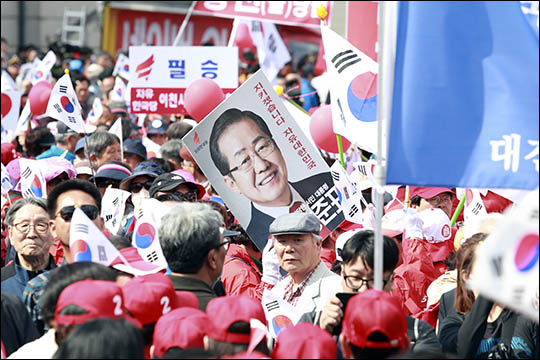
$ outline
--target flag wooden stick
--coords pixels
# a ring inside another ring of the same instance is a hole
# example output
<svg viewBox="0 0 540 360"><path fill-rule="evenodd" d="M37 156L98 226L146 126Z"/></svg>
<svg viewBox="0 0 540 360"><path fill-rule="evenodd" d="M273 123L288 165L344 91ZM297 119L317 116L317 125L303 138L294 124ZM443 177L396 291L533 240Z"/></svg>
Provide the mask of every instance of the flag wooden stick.
<svg viewBox="0 0 540 360"><path fill-rule="evenodd" d="M410 190L409 185L406 186L405 199L405 204L407 208L410 206Z"/></svg>
<svg viewBox="0 0 540 360"><path fill-rule="evenodd" d="M454 226L461 211L463 209L466 197L464 193L453 215L451 220L450 225L452 227Z"/></svg>

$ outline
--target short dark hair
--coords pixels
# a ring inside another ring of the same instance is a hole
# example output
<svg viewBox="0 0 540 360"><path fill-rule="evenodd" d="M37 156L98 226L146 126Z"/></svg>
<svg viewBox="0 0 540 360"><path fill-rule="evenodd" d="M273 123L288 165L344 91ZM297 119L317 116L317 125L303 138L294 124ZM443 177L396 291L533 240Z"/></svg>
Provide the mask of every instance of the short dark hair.
<svg viewBox="0 0 540 360"><path fill-rule="evenodd" d="M57 302L61 292L68 286L75 282L87 279L111 281L115 281L117 276L117 271L112 268L93 262L83 261L70 264L66 264L50 271L49 275L49 279L39 302L41 306L42 321L47 322L53 320Z"/></svg>
<svg viewBox="0 0 540 360"><path fill-rule="evenodd" d="M35 157L39 155L50 148L51 145L55 143L54 135L51 133L50 129L46 126L40 126L30 130L26 135L24 148L26 149L26 155L29 157ZM49 141L50 145L46 145ZM47 141L44 140L47 139Z"/></svg>
<svg viewBox="0 0 540 360"><path fill-rule="evenodd" d="M78 179L73 179L62 182L55 187L48 196L47 201L47 206L49 215L52 220L56 214L57 206L57 200L59 196L65 192L72 190L79 190L88 194L94 199L97 207L101 211L101 195L97 187L92 183L86 180Z"/></svg>
<svg viewBox="0 0 540 360"><path fill-rule="evenodd" d="M182 140L182 139L193 127L192 125L187 122L183 121L176 121L169 126L167 132L167 136L169 140L173 139L177 139Z"/></svg>
<svg viewBox="0 0 540 360"><path fill-rule="evenodd" d="M162 169L164 173L168 173L173 171L175 170L172 163L164 159L155 157L154 157L147 159L157 165Z"/></svg>
<svg viewBox="0 0 540 360"><path fill-rule="evenodd" d="M355 260L357 256L360 256L364 263L372 269L374 268L374 255L375 233L371 230L363 230L356 233L345 243L341 252L341 256L343 260L343 265ZM394 240L387 236L383 236L383 257L384 261L383 266L383 271L393 271L397 265L399 258L399 249Z"/></svg>
<svg viewBox="0 0 540 360"><path fill-rule="evenodd" d="M68 359L72 358L85 359L95 358L98 359L112 358L135 359L142 359L144 356L144 346L141 331L128 321L121 318L116 319L98 318L76 326L59 347L53 357L55 359Z"/></svg>
<svg viewBox="0 0 540 360"><path fill-rule="evenodd" d="M227 160L220 151L217 143L222 134L228 127L245 119L252 119L262 132L270 138L272 138L272 134L264 120L258 115L249 110L243 111L236 108L231 108L222 113L217 119L213 126L209 142L210 150L210 154L215 166L216 166L222 175L225 176L229 170L230 166Z"/></svg>

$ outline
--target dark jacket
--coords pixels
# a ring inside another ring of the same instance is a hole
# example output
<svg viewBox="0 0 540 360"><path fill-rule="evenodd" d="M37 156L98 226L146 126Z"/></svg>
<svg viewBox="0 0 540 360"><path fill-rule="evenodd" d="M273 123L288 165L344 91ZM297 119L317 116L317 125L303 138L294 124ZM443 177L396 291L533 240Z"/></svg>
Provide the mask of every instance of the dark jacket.
<svg viewBox="0 0 540 360"><path fill-rule="evenodd" d="M46 270L50 270L57 267L53 257L49 254L49 264L45 269L38 271L30 271L19 265L19 261L17 256L6 266L1 269L1 292L8 292L15 295L22 300L24 290L28 281L32 279Z"/></svg>
<svg viewBox="0 0 540 360"><path fill-rule="evenodd" d="M206 312L206 307L209 301L217 297L217 296L210 286L203 281L193 277L187 276L178 276L170 274L168 275L172 282L175 290L186 291L190 291L196 295L199 301L199 309Z"/></svg>
<svg viewBox="0 0 540 360"><path fill-rule="evenodd" d="M250 237L255 243L259 250L263 250L267 242L269 234L269 227L275 218L264 213L259 210L251 203L251 216L249 224L245 227L246 231ZM305 201L316 192L325 182L330 188L335 185L330 172L325 172L307 178L295 183L289 183L298 193ZM339 207L339 213L328 223L327 228L331 231L335 230L345 219L343 212Z"/></svg>

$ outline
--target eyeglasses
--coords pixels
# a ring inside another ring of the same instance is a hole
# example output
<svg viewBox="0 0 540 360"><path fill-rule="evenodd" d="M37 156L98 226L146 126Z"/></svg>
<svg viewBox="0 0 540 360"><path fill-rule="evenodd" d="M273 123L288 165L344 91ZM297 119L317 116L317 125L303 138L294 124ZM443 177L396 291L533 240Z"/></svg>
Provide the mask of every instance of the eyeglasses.
<svg viewBox="0 0 540 360"><path fill-rule="evenodd" d="M343 275L343 277L347 286L352 290L356 292L357 291L365 284L368 289L370 289L374 288L375 283L373 278L371 279L364 279L360 277L354 276L346 275L344 271L342 271ZM383 279L383 289L387 284L387 283L391 282L393 278L393 274L391 274L387 281Z"/></svg>
<svg viewBox="0 0 540 360"><path fill-rule="evenodd" d="M453 198L454 197L450 194L446 193L439 195L429 199L427 199L425 200L433 206L436 206L443 202L452 202Z"/></svg>
<svg viewBox="0 0 540 360"><path fill-rule="evenodd" d="M15 229L21 233L24 234L28 233L28 232L32 226L33 226L36 232L40 234L44 234L48 231L49 227L48 223L44 222L40 222L32 224L28 222L19 222L21 223L14 224Z"/></svg>
<svg viewBox="0 0 540 360"><path fill-rule="evenodd" d="M99 210L96 206L90 205L83 205L79 207L91 220L95 220L98 216ZM56 216L60 215L64 221L71 221L71 219L75 210L76 206L70 205L72 206L67 206L62 208L55 216Z"/></svg>
<svg viewBox="0 0 540 360"><path fill-rule="evenodd" d="M180 199L180 201L184 201L193 202L197 200L197 194L198 193L194 192L183 193L179 191L174 191L170 193L173 194L179 197Z"/></svg>
<svg viewBox="0 0 540 360"><path fill-rule="evenodd" d="M218 246L214 247L214 249L219 249L222 245L226 251L228 251L230 243L231 243L231 240L228 239L224 241L219 244Z"/></svg>
<svg viewBox="0 0 540 360"><path fill-rule="evenodd" d="M131 185L131 190L129 190L133 193L137 193L141 191L143 187L147 190L149 190L150 189L153 182L154 181L148 181L144 183L140 182L133 183L135 182L132 182Z"/></svg>
<svg viewBox="0 0 540 360"><path fill-rule="evenodd" d="M254 147L255 151L249 154L243 154L243 158L240 164L229 170L225 175L228 175L233 172L239 170L243 172L249 172L253 167L253 158L256 154L259 158L264 159L272 153L276 149L274 142L272 138L261 138L256 142Z"/></svg>
<svg viewBox="0 0 540 360"><path fill-rule="evenodd" d="M99 187L107 187L111 184L113 188L119 188L120 181L112 179L107 179L101 180L101 179L96 181L96 186Z"/></svg>

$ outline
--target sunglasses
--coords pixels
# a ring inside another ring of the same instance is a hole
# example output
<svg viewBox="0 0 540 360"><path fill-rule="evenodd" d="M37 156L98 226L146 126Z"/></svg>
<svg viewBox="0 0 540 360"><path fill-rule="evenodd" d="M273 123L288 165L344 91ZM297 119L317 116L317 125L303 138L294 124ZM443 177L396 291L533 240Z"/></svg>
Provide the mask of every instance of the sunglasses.
<svg viewBox="0 0 540 360"><path fill-rule="evenodd" d="M83 205L79 207L91 220L95 220L98 216L99 210L96 206L90 205ZM74 212L76 207L72 205L73 206L67 206L62 208L55 216L56 216L60 215L63 220L66 221L71 221Z"/></svg>
<svg viewBox="0 0 540 360"><path fill-rule="evenodd" d="M99 187L107 187L111 184L113 188L119 188L120 181L111 179L106 179L104 180L96 180L96 186Z"/></svg>
<svg viewBox="0 0 540 360"><path fill-rule="evenodd" d="M152 185L153 181L148 181L144 183L140 182L134 183L132 182L130 191L134 193L137 193L141 191L143 187L147 190L151 190L150 189Z"/></svg>

